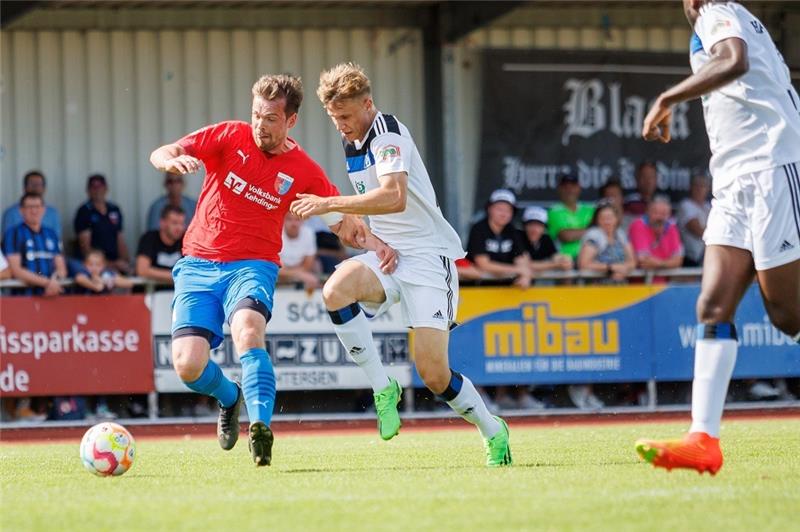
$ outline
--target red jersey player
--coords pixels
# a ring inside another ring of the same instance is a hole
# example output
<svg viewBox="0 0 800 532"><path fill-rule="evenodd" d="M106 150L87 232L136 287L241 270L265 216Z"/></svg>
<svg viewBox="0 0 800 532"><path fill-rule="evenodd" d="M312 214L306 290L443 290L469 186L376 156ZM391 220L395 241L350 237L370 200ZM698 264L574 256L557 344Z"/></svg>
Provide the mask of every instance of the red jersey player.
<svg viewBox="0 0 800 532"><path fill-rule="evenodd" d="M273 436L270 427L276 390L274 372L265 344L266 325L270 318L282 244L282 228L285 214L298 193L309 193L322 196L339 195L322 170L287 133L295 125L302 98L302 87L299 79L288 75L273 75L260 78L253 86L252 124L231 120L205 127L175 142L156 149L149 160L160 171L183 174L191 173L205 166L206 174L195 215L184 238L183 257L174 267L175 295L173 301L172 346L173 364L179 377L191 390L215 397L220 405L217 433L221 448L231 450L238 439L240 401L244 398L250 422L249 445L256 466L270 465ZM395 252L368 232L358 218L337 216L324 219L333 231L349 243L376 250L384 260L384 267L391 270L396 262ZM223 340L222 324L227 321L230 325L232 337L242 365L242 388L225 376L209 355Z"/></svg>

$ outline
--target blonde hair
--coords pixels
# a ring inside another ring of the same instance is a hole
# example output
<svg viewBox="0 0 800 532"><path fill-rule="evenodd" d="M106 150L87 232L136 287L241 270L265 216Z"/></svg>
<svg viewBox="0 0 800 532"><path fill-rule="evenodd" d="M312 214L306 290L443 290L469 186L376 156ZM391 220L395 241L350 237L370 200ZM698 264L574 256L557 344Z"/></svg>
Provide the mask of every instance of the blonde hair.
<svg viewBox="0 0 800 532"><path fill-rule="evenodd" d="M353 98L371 94L371 88L369 79L360 65L352 62L341 63L321 73L319 86L317 90L317 94L321 102L326 105L332 101Z"/></svg>
<svg viewBox="0 0 800 532"><path fill-rule="evenodd" d="M289 116L298 112L303 99L303 90L301 78L287 74L279 74L275 75L264 75L255 82L252 88L252 93L254 97L258 96L268 101L276 100L281 98L285 99L285 115Z"/></svg>

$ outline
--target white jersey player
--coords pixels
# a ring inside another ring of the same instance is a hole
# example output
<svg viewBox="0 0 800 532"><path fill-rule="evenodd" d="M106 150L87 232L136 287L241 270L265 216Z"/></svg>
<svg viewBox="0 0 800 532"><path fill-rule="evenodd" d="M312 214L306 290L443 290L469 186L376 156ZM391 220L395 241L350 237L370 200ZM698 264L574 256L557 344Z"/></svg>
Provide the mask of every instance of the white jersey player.
<svg viewBox="0 0 800 532"><path fill-rule="evenodd" d="M453 261L465 255L458 235L442 215L426 168L407 128L392 115L380 113L373 103L369 79L357 64L339 64L322 74L317 94L342 137L349 177L358 195L328 198L300 194L290 209L302 217L334 212L369 216L371 231L396 250L399 258L396 270L390 274L385 273L387 264L374 253L369 252L344 262L328 280L323 289L323 297L338 336L351 356L367 374L373 388L381 438L388 440L397 434L401 425L397 409L402 392L397 381L388 377L376 349L365 314L377 315L399 302L406 326L413 327L415 364L422 380L431 391L441 397L466 420L476 425L486 441L487 466L511 465L508 428L503 420L490 414L484 402L468 378L450 369L448 363L448 340L458 304L458 277Z"/></svg>
<svg viewBox="0 0 800 532"><path fill-rule="evenodd" d="M737 352L737 337L733 319L738 303L756 275L768 315L776 327L800 343L800 98L791 84L790 73L764 25L744 7L733 1L684 0L684 10L695 33L690 44L693 75L660 95L644 122L643 137L668 143L672 105L701 96L712 155L710 165L713 181L713 202L704 236L706 245L701 292L697 305L698 322L692 400L692 426L683 440L665 442L640 440L636 449L646 461L668 469L680 467L716 473L722 465L719 437L722 411Z"/></svg>

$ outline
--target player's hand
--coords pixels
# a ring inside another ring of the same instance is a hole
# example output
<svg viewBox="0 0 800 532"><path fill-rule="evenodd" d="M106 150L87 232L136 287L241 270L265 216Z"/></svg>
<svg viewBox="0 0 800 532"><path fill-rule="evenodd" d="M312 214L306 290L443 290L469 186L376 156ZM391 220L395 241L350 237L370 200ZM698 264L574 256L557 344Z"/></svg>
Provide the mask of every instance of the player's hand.
<svg viewBox="0 0 800 532"><path fill-rule="evenodd" d="M671 106L666 105L661 98L658 98L644 120L642 135L645 140L652 141L658 140L663 143L669 142L671 137L670 128L670 124L672 116L672 111Z"/></svg>
<svg viewBox="0 0 800 532"><path fill-rule="evenodd" d="M335 232L344 245L357 249L364 249L367 244L368 232L367 225L359 217L351 215L345 215L339 225Z"/></svg>
<svg viewBox="0 0 800 532"><path fill-rule="evenodd" d="M297 199L290 205L290 211L297 216L304 220L315 215L325 214L330 212L327 207L327 199L311 194L301 194L303 193L297 195Z"/></svg>
<svg viewBox="0 0 800 532"><path fill-rule="evenodd" d="M380 261L379 266L380 270L385 274L391 274L396 270L398 263L398 256L396 250L395 250L383 242L379 242L375 250L376 255Z"/></svg>
<svg viewBox="0 0 800 532"><path fill-rule="evenodd" d="M193 173L201 169L203 165L202 161L189 155L184 154L168 160L165 163L165 168L166 172L176 174L184 175Z"/></svg>

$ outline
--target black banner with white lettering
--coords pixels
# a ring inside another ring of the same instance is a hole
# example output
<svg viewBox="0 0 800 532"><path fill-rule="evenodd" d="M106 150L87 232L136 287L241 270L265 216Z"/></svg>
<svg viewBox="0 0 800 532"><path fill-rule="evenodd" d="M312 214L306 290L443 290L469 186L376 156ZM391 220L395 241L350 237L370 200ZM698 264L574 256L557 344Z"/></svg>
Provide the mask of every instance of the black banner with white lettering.
<svg viewBox="0 0 800 532"><path fill-rule="evenodd" d="M482 122L480 172L477 181L476 207L480 209L493 188L511 188L523 203L557 201L557 179L560 174L567 173L577 176L583 188L582 200L597 198L597 189L611 177L619 179L626 191L635 189L635 168L641 161L650 160L657 164L659 189L676 199L685 196L693 173L706 170L710 153L699 99L673 107L672 141L668 144L646 142L640 137L643 120L657 94L690 74L688 54L607 52L546 52L530 50L488 50L484 52Z"/></svg>

